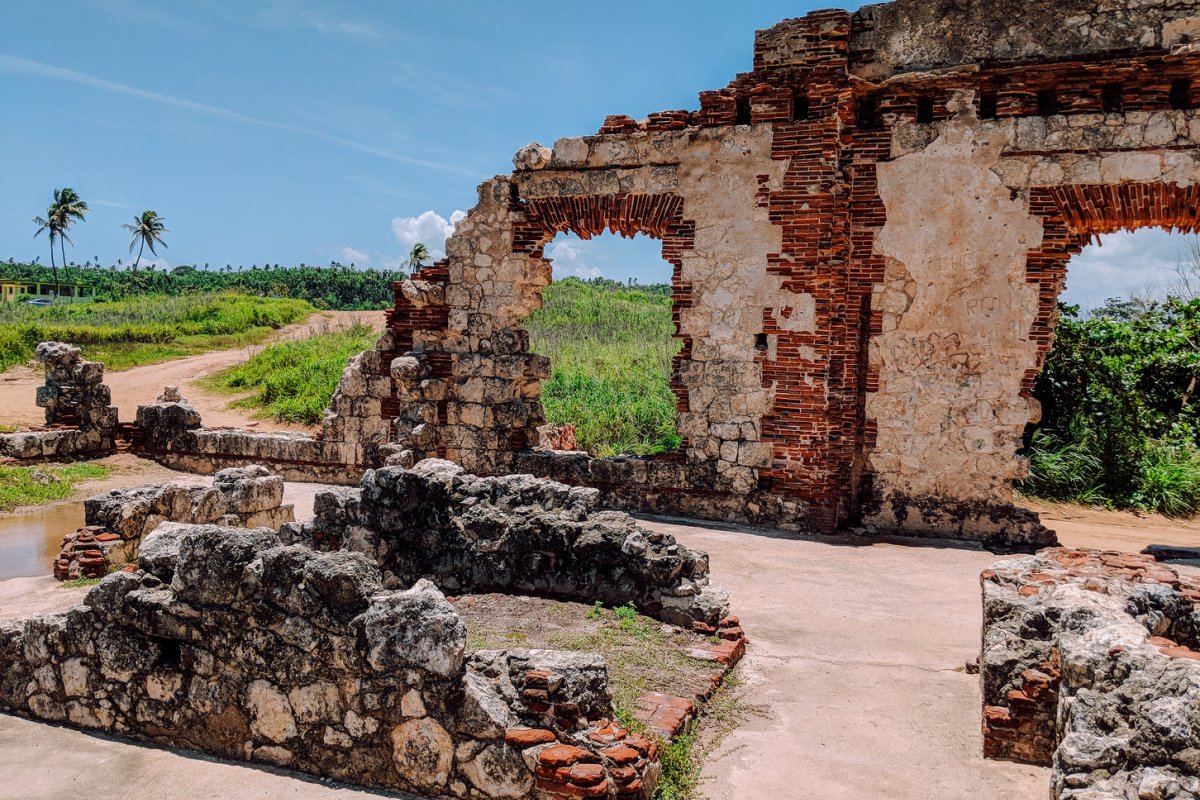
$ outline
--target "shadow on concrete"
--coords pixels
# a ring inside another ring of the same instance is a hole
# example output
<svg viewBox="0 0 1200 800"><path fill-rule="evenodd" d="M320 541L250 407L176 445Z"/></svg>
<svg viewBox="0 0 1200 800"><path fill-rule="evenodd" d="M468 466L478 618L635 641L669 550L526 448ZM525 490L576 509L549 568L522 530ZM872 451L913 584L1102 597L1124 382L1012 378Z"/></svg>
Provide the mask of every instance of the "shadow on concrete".
<svg viewBox="0 0 1200 800"><path fill-rule="evenodd" d="M869 534L845 531L829 534L778 530L724 522L675 516L629 513L633 517L642 521L686 526L716 531L731 532L772 539L806 541L842 547L865 547L882 544L916 548L954 549L978 552L989 552L981 543L948 538ZM999 551L990 551L999 554L1005 554Z"/></svg>

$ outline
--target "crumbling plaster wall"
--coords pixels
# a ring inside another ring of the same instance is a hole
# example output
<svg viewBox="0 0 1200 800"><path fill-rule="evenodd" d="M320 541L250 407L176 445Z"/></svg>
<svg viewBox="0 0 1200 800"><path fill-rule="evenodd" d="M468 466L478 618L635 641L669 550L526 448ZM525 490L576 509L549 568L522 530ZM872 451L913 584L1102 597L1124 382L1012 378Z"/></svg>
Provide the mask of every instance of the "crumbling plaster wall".
<svg viewBox="0 0 1200 800"><path fill-rule="evenodd" d="M1034 401L1020 396L1024 370L1037 363L1037 345L1028 335L1038 309L1038 288L1025 280L1027 252L1041 244L1042 226L1021 199L1013 196L994 170L1005 142L1002 131L980 129L967 96L958 103L964 115L947 122L929 146L878 166L879 193L887 210L887 222L876 238L875 250L886 258L884 283L875 285L872 306L883 314L882 333L870 341L870 362L879 372L879 390L869 395L865 412L878 423L878 437L869 459L882 491L914 497L940 495L987 502L1011 499L1011 481L1021 475L1014 455L1026 423L1037 418ZM879 516L896 513L886 504Z"/></svg>
<svg viewBox="0 0 1200 800"><path fill-rule="evenodd" d="M878 437L868 456L877 494L886 501L866 517L871 526L953 529L959 522L909 501L940 496L988 505L1012 501L1012 481L1024 476L1025 463L1016 457L1026 423L1039 421L1040 409L1028 392L1028 377L1041 367L1047 340L1033 335L1062 287L1062 271L1053 279L1049 296L1029 275L1029 255L1043 246L1043 220L1030 206L1031 191L1102 184L1129 192L1149 193L1152 183L1187 190L1200 175L1200 120L1195 111L1179 110L979 120L975 92L959 89L945 104L950 117L934 124L899 123L893 130L891 160L878 165L878 187L888 220L876 237L874 250L885 258L884 281L873 288L872 308L882 314L882 332L870 340L869 364L879 374L878 390L867 395L866 414L878 425ZM1093 234L1150 222L1109 210L1115 219L1103 219L1091 208L1076 208L1073 238L1081 244Z"/></svg>
<svg viewBox="0 0 1200 800"><path fill-rule="evenodd" d="M1200 6L1195 0L1170 0L1166 2L1130 2L1123 0L898 0L888 3L865 6L855 13L856 28L851 47L872 57L856 64L856 75L878 79L897 72L926 70L979 62L1048 60L1073 55L1166 49L1182 35L1200 32L1195 16Z"/></svg>

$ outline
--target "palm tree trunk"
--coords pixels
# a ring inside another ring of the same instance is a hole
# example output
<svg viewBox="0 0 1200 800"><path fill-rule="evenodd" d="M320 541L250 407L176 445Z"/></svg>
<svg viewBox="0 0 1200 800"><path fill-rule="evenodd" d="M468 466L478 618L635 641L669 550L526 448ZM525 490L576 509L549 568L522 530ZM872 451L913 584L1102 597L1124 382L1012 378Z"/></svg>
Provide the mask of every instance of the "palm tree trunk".
<svg viewBox="0 0 1200 800"><path fill-rule="evenodd" d="M65 254L65 243L60 237L60 249L62 257L61 259L63 263L64 277L64 281L70 282L69 271Z"/></svg>
<svg viewBox="0 0 1200 800"><path fill-rule="evenodd" d="M140 246L133 270L134 274L137 275L138 267L145 243L144 238Z"/></svg>
<svg viewBox="0 0 1200 800"><path fill-rule="evenodd" d="M55 255L53 246L54 242L54 238L50 238L50 249L51 253L53 281L55 285L53 296L56 300L57 296L58 272L55 262Z"/></svg>

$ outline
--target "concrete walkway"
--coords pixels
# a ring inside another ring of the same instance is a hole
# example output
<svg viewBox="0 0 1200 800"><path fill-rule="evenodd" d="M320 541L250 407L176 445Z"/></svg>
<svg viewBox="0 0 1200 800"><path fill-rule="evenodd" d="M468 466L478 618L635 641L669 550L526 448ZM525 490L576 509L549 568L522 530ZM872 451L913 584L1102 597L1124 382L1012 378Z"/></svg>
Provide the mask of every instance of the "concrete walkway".
<svg viewBox="0 0 1200 800"><path fill-rule="evenodd" d="M982 616L978 575L997 556L972 550L881 543L871 544L852 538L801 540L653 522L688 546L709 552L713 580L726 586L752 644L739 670L746 703L766 708L730 734L705 764L703 790L712 800L774 798L800 800L1028 800L1048 795L1048 769L982 759L978 676L965 674L964 663L977 657Z"/></svg>
<svg viewBox="0 0 1200 800"><path fill-rule="evenodd" d="M688 545L710 552L713 578L731 590L734 608L752 641L748 657L739 669L747 702L766 708L731 734L706 764L704 791L713 800L1030 800L1047 794L1048 770L981 759L979 678L964 673L963 663L977 656L981 616L977 575L996 556L980 551L834 539L798 539L653 521ZM154 798L164 800L287 798L320 800L379 796L279 772L152 748L0 715L0 762L5 766L0 799Z"/></svg>

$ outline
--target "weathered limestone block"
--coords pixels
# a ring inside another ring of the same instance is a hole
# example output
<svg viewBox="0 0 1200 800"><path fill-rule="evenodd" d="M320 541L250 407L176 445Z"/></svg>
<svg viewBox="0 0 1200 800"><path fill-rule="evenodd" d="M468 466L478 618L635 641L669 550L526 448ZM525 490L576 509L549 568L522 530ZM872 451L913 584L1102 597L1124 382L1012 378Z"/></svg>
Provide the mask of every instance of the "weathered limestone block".
<svg viewBox="0 0 1200 800"><path fill-rule="evenodd" d="M303 524L283 526L281 537L321 549L337 548L364 553L381 565L387 586L407 585L425 577L446 591L506 591L620 604L633 601L643 612L682 626L697 621L713 624L729 612L726 593L708 582L708 556L687 549L668 535L641 528L625 513L597 510L598 492L523 475L479 479L449 461L428 459L409 470L392 466L367 473L358 492L321 492L313 506L317 516Z"/></svg>
<svg viewBox="0 0 1200 800"><path fill-rule="evenodd" d="M1051 765L1051 796L1056 799L1082 800L1113 797L1193 797L1200 791L1196 756L1200 749L1200 626L1200 583L1186 580L1148 555L1056 548L1031 556L1000 561L982 574L984 625L980 672L983 691L985 755Z"/></svg>
<svg viewBox="0 0 1200 800"><path fill-rule="evenodd" d="M0 457L24 460L29 459L103 455L114 450L118 424L117 409L111 406L111 390L103 382L104 373L102 364L83 360L77 347L58 342L41 342L35 350L35 360L44 365L46 382L36 390L36 404L45 409L46 425L58 426L53 430L28 432L0 435Z"/></svg>
<svg viewBox="0 0 1200 800"><path fill-rule="evenodd" d="M261 466L253 465L245 468L232 468L218 472L212 488L167 484L118 489L85 500L85 527L64 537L62 549L54 564L54 574L59 581L82 577L100 577L136 558L142 541L164 523L219 524L239 527L276 529L295 519L293 505L283 505L283 480Z"/></svg>

